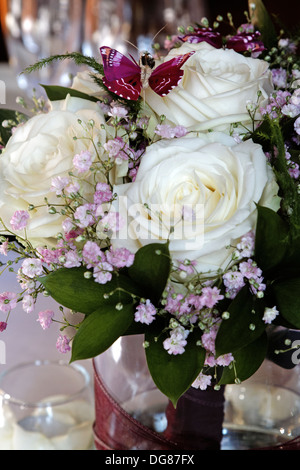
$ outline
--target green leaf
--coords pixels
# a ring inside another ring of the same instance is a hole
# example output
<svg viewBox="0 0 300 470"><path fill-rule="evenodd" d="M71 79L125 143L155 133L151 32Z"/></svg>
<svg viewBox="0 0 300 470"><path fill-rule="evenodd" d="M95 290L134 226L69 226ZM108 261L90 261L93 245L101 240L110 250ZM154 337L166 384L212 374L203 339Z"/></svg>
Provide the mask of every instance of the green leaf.
<svg viewBox="0 0 300 470"><path fill-rule="evenodd" d="M138 251L135 256L135 260L133 266L128 271L130 278L138 285L142 288L144 297L151 300L154 305L157 305L166 286L170 274L171 266L171 261L169 249L169 244L149 244Z"/></svg>
<svg viewBox="0 0 300 470"><path fill-rule="evenodd" d="M276 305L276 306L280 313L283 318L296 328L300 328L300 298L299 294L300 290L300 277L289 279L284 279L274 283L271 287Z"/></svg>
<svg viewBox="0 0 300 470"><path fill-rule="evenodd" d="M100 306L115 305L119 303L128 304L133 302L131 294L138 295L138 290L134 284L133 281L122 275L114 275L112 281L104 285L96 283L94 279L86 279L84 275L88 271L84 268L75 268L71 269L60 269L52 273L45 277L39 280L55 301L61 305L72 310L85 314L90 314L96 311ZM110 298L105 298L108 294Z"/></svg>
<svg viewBox="0 0 300 470"><path fill-rule="evenodd" d="M132 322L134 313L133 304L123 305L122 310L117 310L114 305L109 305L103 306L85 319L82 325L78 331L73 341L72 348L72 355L71 362L93 358L101 354L105 351L121 336L122 336Z"/></svg>
<svg viewBox="0 0 300 470"><path fill-rule="evenodd" d="M258 213L255 248L255 259L258 265L264 272L276 266L284 259L288 246L288 229L287 225L276 212L268 208L257 206Z"/></svg>
<svg viewBox="0 0 300 470"><path fill-rule="evenodd" d="M249 0L249 6L250 16L253 24L260 32L262 36L262 40L267 49L270 49L277 46L277 36L275 27L267 10L266 9L262 0ZM254 11L252 5L256 5Z"/></svg>
<svg viewBox="0 0 300 470"><path fill-rule="evenodd" d="M229 319L223 320L218 331L216 342L216 354L219 356L230 353L234 353L243 347L251 343L261 336L266 327L262 319L265 306L264 300L258 299L253 295L251 293L248 286L245 286L239 293L229 306L228 311L230 315Z"/></svg>
<svg viewBox="0 0 300 470"><path fill-rule="evenodd" d="M57 86L41 85L45 90L50 101L56 101L63 100L69 95L73 97L81 98L90 101L97 102L100 100L92 96L73 89L65 87Z"/></svg>
<svg viewBox="0 0 300 470"><path fill-rule="evenodd" d="M169 355L162 345L167 336L160 336L158 341L154 334L146 334L146 340L150 345L146 350L147 363L152 377L158 389L170 399L175 408L180 397L188 390L199 374L203 367L205 359L205 350L201 347L197 346L196 343L199 338L195 333L188 337L188 344L183 355Z"/></svg>
<svg viewBox="0 0 300 470"><path fill-rule="evenodd" d="M240 349L234 353L235 366L234 368L226 367L224 368L223 373L219 382L220 385L230 384L234 384L237 377L240 381L244 381L251 377L259 368L265 359L268 345L268 340L265 331L261 336L251 343L245 347Z"/></svg>

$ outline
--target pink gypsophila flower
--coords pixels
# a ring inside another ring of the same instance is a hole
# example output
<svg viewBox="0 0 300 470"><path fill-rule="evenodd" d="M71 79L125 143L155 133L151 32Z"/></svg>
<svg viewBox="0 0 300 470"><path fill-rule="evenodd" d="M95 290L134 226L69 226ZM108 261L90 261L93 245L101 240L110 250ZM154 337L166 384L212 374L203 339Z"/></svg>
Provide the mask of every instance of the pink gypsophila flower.
<svg viewBox="0 0 300 470"><path fill-rule="evenodd" d="M88 269L94 267L98 265L99 261L105 261L105 256L96 242L94 242L88 241L84 246L82 254L83 260L86 264Z"/></svg>
<svg viewBox="0 0 300 470"><path fill-rule="evenodd" d="M155 130L155 133L161 137L167 139L173 139L175 136L175 131L173 127L167 124L160 124L162 125L158 125Z"/></svg>
<svg viewBox="0 0 300 470"><path fill-rule="evenodd" d="M171 292L167 298L167 302L165 306L165 310L172 314L176 314L179 312L182 300L183 300L184 296L181 294L176 295Z"/></svg>
<svg viewBox="0 0 300 470"><path fill-rule="evenodd" d="M104 285L112 280L112 276L113 268L108 262L105 261L97 264L99 265L95 267L94 270L93 276L96 282L100 284Z"/></svg>
<svg viewBox="0 0 300 470"><path fill-rule="evenodd" d="M27 294L27 295L24 296L22 303L23 310L27 313L31 313L34 311L35 307L35 300L32 296Z"/></svg>
<svg viewBox="0 0 300 470"><path fill-rule="evenodd" d="M64 256L65 258L64 267L69 269L71 268L80 267L82 259L78 252L74 250L69 250L71 251L66 252Z"/></svg>
<svg viewBox="0 0 300 470"><path fill-rule="evenodd" d="M229 298L234 299L238 293L245 285L244 277L242 273L238 271L229 271L223 275L223 279L227 294Z"/></svg>
<svg viewBox="0 0 300 470"><path fill-rule="evenodd" d="M96 207L94 204L85 204L79 207L78 207L74 215L75 220L79 228L86 228L94 224L96 221L95 213Z"/></svg>
<svg viewBox="0 0 300 470"><path fill-rule="evenodd" d="M104 215L104 216L100 221L98 225L98 229L99 233L107 234L110 230L114 233L118 232L124 227L125 223L124 219L119 213L115 212L109 212L108 214Z"/></svg>
<svg viewBox="0 0 300 470"><path fill-rule="evenodd" d="M120 249L113 250L111 249L106 255L108 262L115 267L119 269L126 267L129 267L133 265L135 257L135 255L131 253L128 249L124 248L118 248Z"/></svg>
<svg viewBox="0 0 300 470"><path fill-rule="evenodd" d="M110 157L115 159L117 163L128 160L128 154L126 153L129 149L129 148L128 144L120 137L116 138L108 141L104 146L104 148L108 153Z"/></svg>
<svg viewBox="0 0 300 470"><path fill-rule="evenodd" d="M183 126L179 125L175 127L174 130L175 137L178 138L185 137L188 133L187 129Z"/></svg>
<svg viewBox="0 0 300 470"><path fill-rule="evenodd" d="M58 264L59 262L60 257L61 257L63 252L62 249L54 249L52 250L44 248L38 248L38 253L40 254L42 262L43 262L49 265L54 264Z"/></svg>
<svg viewBox="0 0 300 470"><path fill-rule="evenodd" d="M266 324L271 324L275 318L279 315L279 311L277 309L275 305L273 308L266 308L264 312L263 320L265 323Z"/></svg>
<svg viewBox="0 0 300 470"><path fill-rule="evenodd" d="M179 264L178 269L181 271L187 274L187 275L191 275L195 273L195 267L197 264L197 262L195 261L191 261L185 260L187 261L179 260L178 261Z"/></svg>
<svg viewBox="0 0 300 470"><path fill-rule="evenodd" d="M180 326L171 331L171 336L164 341L163 346L166 351L171 355L180 355L184 353L185 351L185 346L187 345L187 341L186 340L189 334L189 331L184 329L184 328Z"/></svg>
<svg viewBox="0 0 300 470"><path fill-rule="evenodd" d="M216 287L213 288L209 287L205 287L202 291L202 296L204 305L209 308L213 308L218 302L219 300L223 300L224 296L220 294L220 290Z"/></svg>
<svg viewBox="0 0 300 470"><path fill-rule="evenodd" d="M212 378L212 376L203 374L204 373L200 373L199 375L192 385L193 388L202 390L203 391L207 389L211 384Z"/></svg>
<svg viewBox="0 0 300 470"><path fill-rule="evenodd" d="M229 366L234 360L233 354L229 353L222 356L219 356L216 360L216 365L220 366L225 367Z"/></svg>
<svg viewBox="0 0 300 470"><path fill-rule="evenodd" d="M96 191L94 195L94 203L97 204L101 204L112 201L113 195L111 189L109 185L105 183L98 183L96 187Z"/></svg>
<svg viewBox="0 0 300 470"><path fill-rule="evenodd" d="M63 354L67 354L70 350L71 351L70 343L70 339L66 336L64 335L60 335L57 340L56 345L57 350L61 353Z"/></svg>
<svg viewBox="0 0 300 470"><path fill-rule="evenodd" d="M209 332L203 334L202 337L201 341L203 346L206 350L208 352L214 354L215 352L215 342L219 326L217 325L215 326L209 330Z"/></svg>
<svg viewBox="0 0 300 470"><path fill-rule="evenodd" d="M63 190L68 186L70 182L69 178L59 176L52 179L50 190L51 192L55 192L57 196L61 196L63 194Z"/></svg>
<svg viewBox="0 0 300 470"><path fill-rule="evenodd" d="M237 246L237 248L240 252L240 256L243 258L249 258L254 255L255 241L255 233L252 231L243 236L240 242Z"/></svg>
<svg viewBox="0 0 300 470"><path fill-rule="evenodd" d="M39 313L39 316L37 320L40 324L41 326L44 330L49 329L52 323L54 316L54 312L50 310L46 310Z"/></svg>
<svg viewBox="0 0 300 470"><path fill-rule="evenodd" d="M73 164L78 173L84 173L90 170L90 169L92 165L92 154L88 151L82 151L81 153L75 156L73 160Z"/></svg>
<svg viewBox="0 0 300 470"><path fill-rule="evenodd" d="M28 258L30 259L25 259L22 264L22 272L23 274L31 279L41 275L43 272L43 268L42 261L39 259L34 259Z"/></svg>
<svg viewBox="0 0 300 470"><path fill-rule="evenodd" d="M109 110L108 115L114 118L122 119L126 118L128 114L128 110L124 107L114 103L114 101L111 105L110 112Z"/></svg>
<svg viewBox="0 0 300 470"><path fill-rule="evenodd" d="M261 269L257 267L257 266L253 260L249 259L248 261L240 263L239 267L240 271L243 275L245 277L248 279L258 279L261 277L262 273Z"/></svg>
<svg viewBox="0 0 300 470"><path fill-rule="evenodd" d="M10 242L6 241L0 245L0 254L4 256L7 256L8 254L9 243Z"/></svg>
<svg viewBox="0 0 300 470"><path fill-rule="evenodd" d="M76 181L74 182L70 182L70 184L65 187L65 192L69 195L75 195L79 193L81 188L80 183Z"/></svg>
<svg viewBox="0 0 300 470"><path fill-rule="evenodd" d="M18 301L18 299L17 294L9 292L5 292L0 295L0 310L5 313L8 313L15 308L16 308Z"/></svg>
<svg viewBox="0 0 300 470"><path fill-rule="evenodd" d="M15 230L21 230L26 228L28 224L28 220L30 219L30 216L28 212L26 211L16 211L11 220L10 223L14 231Z"/></svg>
<svg viewBox="0 0 300 470"><path fill-rule="evenodd" d="M300 117L298 117L295 122L294 125L295 132L299 135L300 135Z"/></svg>
<svg viewBox="0 0 300 470"><path fill-rule="evenodd" d="M145 304L140 304L137 308L137 310L135 314L135 321L138 322L148 325L149 325L155 320L155 316L157 312L156 309L150 301L151 300L147 300Z"/></svg>

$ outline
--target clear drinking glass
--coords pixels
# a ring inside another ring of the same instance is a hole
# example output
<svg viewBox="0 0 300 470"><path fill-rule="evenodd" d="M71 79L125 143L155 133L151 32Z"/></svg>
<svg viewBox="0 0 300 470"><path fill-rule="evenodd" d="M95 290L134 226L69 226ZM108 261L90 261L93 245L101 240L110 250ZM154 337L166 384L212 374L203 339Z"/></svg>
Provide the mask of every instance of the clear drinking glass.
<svg viewBox="0 0 300 470"><path fill-rule="evenodd" d="M7 3L4 12L5 16L6 38L10 62L18 75L18 84L21 89L27 90L28 94L32 94L32 89L38 87L39 83L67 86L71 83L70 75L74 72L74 65L69 61L56 62L38 72L27 75L20 74L25 68L43 58L58 54L80 50L82 42L82 29L83 7L84 0L2 0Z"/></svg>
<svg viewBox="0 0 300 470"><path fill-rule="evenodd" d="M300 436L300 370L299 365L292 370L282 368L270 361L266 360L256 374L240 385L228 385L225 392L226 402L225 414L223 450L242 450L262 448L271 448L275 446L286 444Z"/></svg>
<svg viewBox="0 0 300 470"><path fill-rule="evenodd" d="M80 365L71 365L61 362L37 362L33 363L22 364L6 371L0 377L0 450L89 450L93 448L93 433L94 411L93 393L88 372Z"/></svg>

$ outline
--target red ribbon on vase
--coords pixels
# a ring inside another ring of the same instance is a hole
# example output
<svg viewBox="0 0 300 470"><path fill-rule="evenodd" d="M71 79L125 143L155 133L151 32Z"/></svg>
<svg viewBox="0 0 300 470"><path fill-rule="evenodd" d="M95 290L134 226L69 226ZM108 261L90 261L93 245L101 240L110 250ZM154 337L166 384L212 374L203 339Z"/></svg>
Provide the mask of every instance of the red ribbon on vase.
<svg viewBox="0 0 300 470"><path fill-rule="evenodd" d="M126 412L112 397L95 369L95 398L96 418L94 426L94 435L95 445L97 450L177 450L220 450L222 422L224 415L224 394L222 388L219 393L211 390L204 397L198 398L197 391L192 389L180 400L176 409L170 403L166 411L168 422L168 427L164 435L159 434L142 424ZM270 447L259 448L254 450L300 450L300 436L285 443Z"/></svg>
<svg viewBox="0 0 300 470"><path fill-rule="evenodd" d="M178 450L178 446L140 423L131 416L115 401L106 388L97 372L95 374L95 396L96 418L94 429L94 435L96 450L174 450Z"/></svg>

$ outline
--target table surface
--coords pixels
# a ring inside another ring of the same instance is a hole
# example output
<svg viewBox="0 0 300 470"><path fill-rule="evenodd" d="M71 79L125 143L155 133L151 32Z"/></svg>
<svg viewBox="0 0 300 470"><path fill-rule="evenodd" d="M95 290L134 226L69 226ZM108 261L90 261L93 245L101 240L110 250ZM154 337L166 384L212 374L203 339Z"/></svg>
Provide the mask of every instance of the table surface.
<svg viewBox="0 0 300 470"><path fill-rule="evenodd" d="M20 363L36 361L37 360L64 361L68 362L71 354L63 355L56 350L56 342L57 338L60 333L60 328L59 324L53 324L49 330L44 331L37 321L38 312L49 309L56 311L59 316L59 307L52 299L41 297L38 302L37 310L31 314L25 313L20 305L14 310L11 313L7 330L0 334L0 374L5 370L14 366ZM6 89L6 105L0 104L0 108L4 108L17 109L16 102L16 96L24 96L24 92L18 89L16 77L12 69L7 64L0 64L0 80L4 81ZM13 273L6 272L0 276L0 293L8 291L19 292L20 288ZM82 361L82 363L92 375L92 361ZM0 312L0 322L6 320L6 314ZM0 262L6 262L6 258L0 255Z"/></svg>

